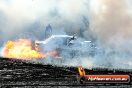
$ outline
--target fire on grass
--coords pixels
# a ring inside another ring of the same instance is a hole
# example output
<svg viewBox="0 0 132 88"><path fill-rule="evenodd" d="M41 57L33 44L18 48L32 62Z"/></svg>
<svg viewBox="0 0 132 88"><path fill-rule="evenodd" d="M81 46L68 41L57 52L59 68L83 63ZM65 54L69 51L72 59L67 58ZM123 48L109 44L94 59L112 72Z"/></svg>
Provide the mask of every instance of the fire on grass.
<svg viewBox="0 0 132 88"><path fill-rule="evenodd" d="M4 46L3 55L4 57L11 58L21 59L26 60L30 60L35 58L36 59L45 58L49 56L50 53L50 56L55 57L59 56L58 55L57 51L47 52L42 52L36 47L35 46L31 40L27 39L19 39L15 41L7 41Z"/></svg>

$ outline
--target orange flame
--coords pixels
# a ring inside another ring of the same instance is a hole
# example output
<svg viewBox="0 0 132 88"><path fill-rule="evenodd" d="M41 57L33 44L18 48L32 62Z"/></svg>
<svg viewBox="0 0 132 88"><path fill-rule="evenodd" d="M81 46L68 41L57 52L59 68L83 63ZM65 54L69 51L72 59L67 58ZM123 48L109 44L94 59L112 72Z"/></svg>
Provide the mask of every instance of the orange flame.
<svg viewBox="0 0 132 88"><path fill-rule="evenodd" d="M82 76L86 75L85 71L82 66L80 66L78 67L79 75Z"/></svg>
<svg viewBox="0 0 132 88"><path fill-rule="evenodd" d="M15 41L8 41L5 45L4 49L4 53L3 53L5 57L11 58L24 59L29 60L27 59L36 58L43 58L46 56L40 52L36 51L34 48L33 50L32 43L30 40L26 39L19 39Z"/></svg>

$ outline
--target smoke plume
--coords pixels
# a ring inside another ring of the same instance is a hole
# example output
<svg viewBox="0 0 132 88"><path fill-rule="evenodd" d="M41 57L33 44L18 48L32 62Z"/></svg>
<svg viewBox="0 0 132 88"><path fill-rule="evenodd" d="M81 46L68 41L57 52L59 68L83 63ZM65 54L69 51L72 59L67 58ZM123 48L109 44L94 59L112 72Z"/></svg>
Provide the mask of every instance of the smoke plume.
<svg viewBox="0 0 132 88"><path fill-rule="evenodd" d="M131 17L132 11L130 10L132 10L130 5L132 4L130 0L114 0L116 1L110 0L91 0L90 5L91 8L90 9L91 14L90 21L91 25L90 26L91 30L96 34L98 39L100 42L101 46L105 47L105 54L100 58L106 58L104 59L98 60L102 61L99 63L104 63L105 61L107 65L108 64L107 61L113 65L115 67L121 67L121 64L124 63L132 62L131 58L132 48L132 39L131 41L132 35L132 29L131 31L132 23L132 15Z"/></svg>
<svg viewBox="0 0 132 88"><path fill-rule="evenodd" d="M91 25L91 29L95 32L98 37L104 44L113 45L115 47L121 46L120 47L120 48L124 48L122 47L123 43L124 43L125 47L124 45L125 49L126 49L125 45L126 46L129 44L130 44L131 39L132 35L132 29L131 31L132 23L132 18L131 13L132 15L130 7L128 5L127 0L114 0L116 1L108 0L103 0L97 1L99 0L93 0L92 2L91 0L91 5L95 4L94 5L96 6L91 6L91 21L90 19ZM129 39L129 42L128 41Z"/></svg>

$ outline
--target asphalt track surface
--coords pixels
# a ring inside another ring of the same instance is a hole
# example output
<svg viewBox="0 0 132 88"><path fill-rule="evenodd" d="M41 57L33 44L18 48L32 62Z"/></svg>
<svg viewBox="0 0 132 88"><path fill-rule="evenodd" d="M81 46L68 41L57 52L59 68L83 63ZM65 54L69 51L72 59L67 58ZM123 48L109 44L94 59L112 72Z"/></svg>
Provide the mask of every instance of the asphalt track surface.
<svg viewBox="0 0 132 88"><path fill-rule="evenodd" d="M76 78L76 77L78 73L77 67L61 67L50 65L44 65L37 63L30 63L25 61L9 59L5 58L0 58L0 87L3 88L37 88L52 87L59 88L57 87L70 88L78 88L82 87L87 88L123 88L132 88L132 82L131 82L128 84L115 84L117 85L109 84L87 84L83 85L78 82ZM111 69L94 68L92 69L85 69L86 71L86 73L91 74L127 74L131 75L132 74L132 70L116 69L117 70Z"/></svg>

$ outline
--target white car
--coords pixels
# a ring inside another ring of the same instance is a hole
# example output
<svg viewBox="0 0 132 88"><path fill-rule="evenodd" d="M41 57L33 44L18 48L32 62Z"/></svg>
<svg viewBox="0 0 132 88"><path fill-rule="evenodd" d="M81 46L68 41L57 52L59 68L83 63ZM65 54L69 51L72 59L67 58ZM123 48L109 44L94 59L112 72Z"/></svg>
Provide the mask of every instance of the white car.
<svg viewBox="0 0 132 88"><path fill-rule="evenodd" d="M58 51L60 55L64 57L68 57L72 58L77 55L82 54L82 55L84 54L88 55L89 52L89 55L92 51L93 52L92 43L91 41L84 41L80 39L78 39L74 36L64 35L53 35L51 36L45 40L43 41L35 41L35 45L40 48L38 49L44 52L50 52L56 50Z"/></svg>

